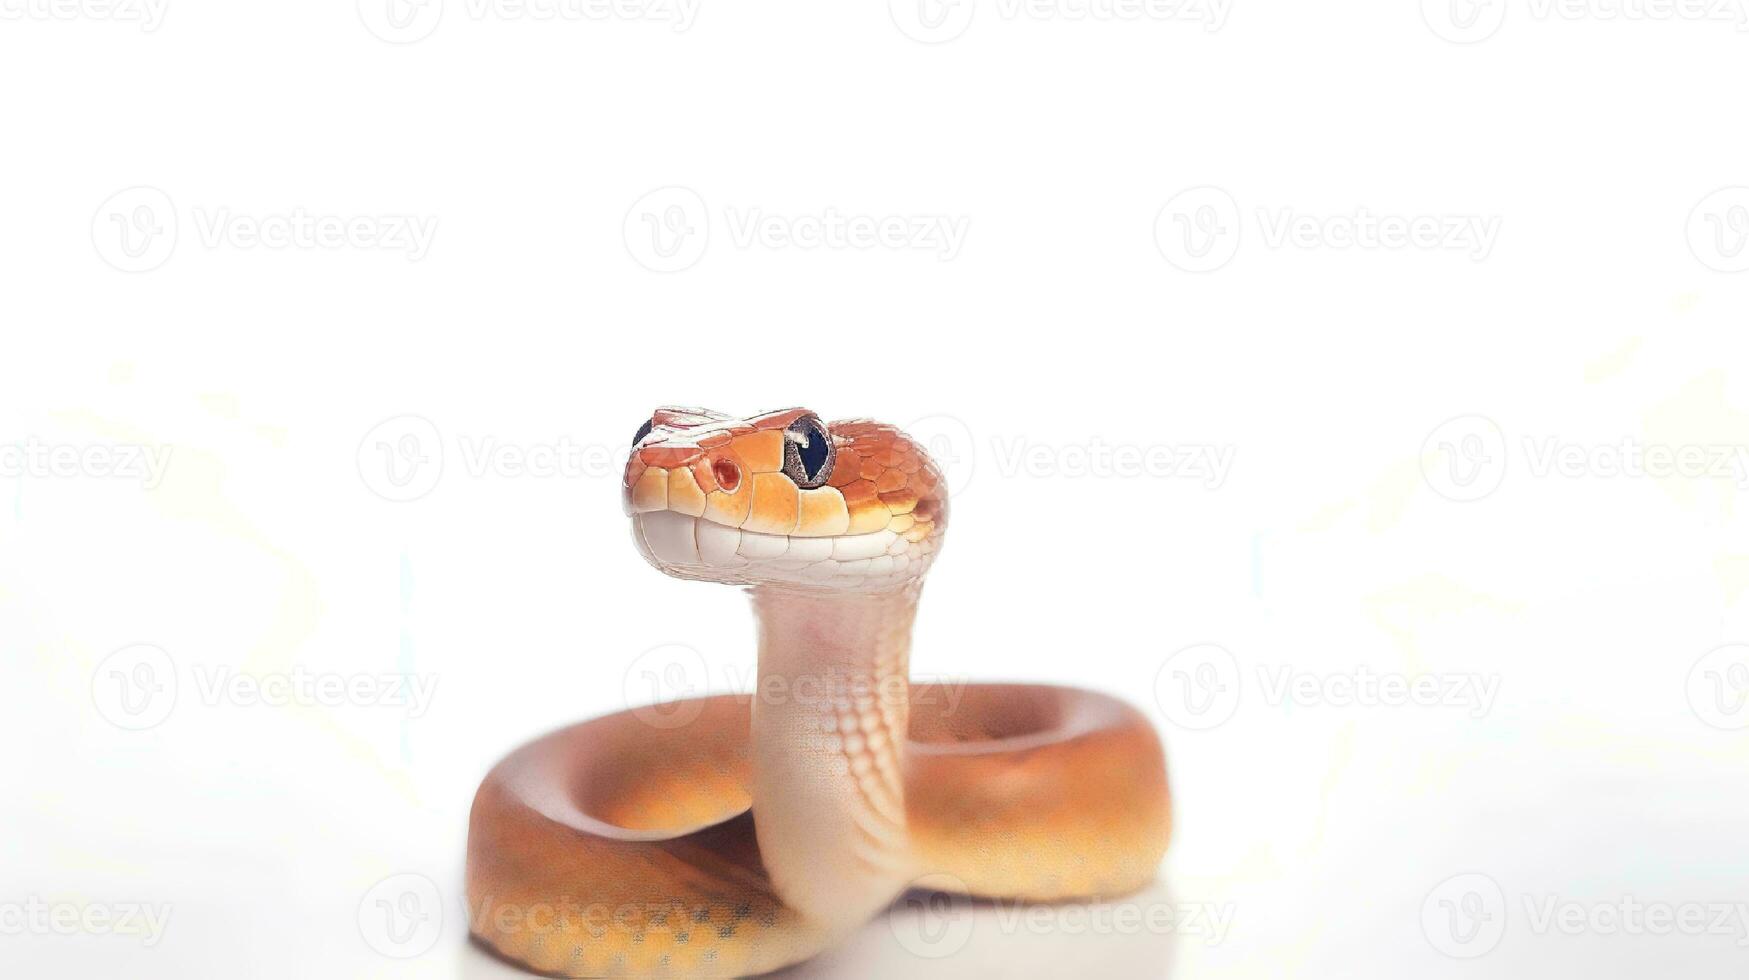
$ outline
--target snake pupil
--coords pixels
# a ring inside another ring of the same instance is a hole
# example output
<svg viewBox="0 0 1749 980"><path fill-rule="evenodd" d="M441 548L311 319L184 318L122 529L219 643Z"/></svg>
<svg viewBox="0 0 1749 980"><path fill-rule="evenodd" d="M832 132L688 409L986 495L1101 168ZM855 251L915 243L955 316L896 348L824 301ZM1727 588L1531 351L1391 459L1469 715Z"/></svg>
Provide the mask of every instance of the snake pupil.
<svg viewBox="0 0 1749 980"><path fill-rule="evenodd" d="M798 446L798 454L802 463L804 473L810 480L816 476L825 463L828 453L828 445L826 439L816 438L811 440L806 444Z"/></svg>
<svg viewBox="0 0 1749 980"><path fill-rule="evenodd" d="M805 489L818 487L826 483L831 473L835 452L830 435L817 417L804 416L791 424L786 431L785 452L785 473L799 486Z"/></svg>

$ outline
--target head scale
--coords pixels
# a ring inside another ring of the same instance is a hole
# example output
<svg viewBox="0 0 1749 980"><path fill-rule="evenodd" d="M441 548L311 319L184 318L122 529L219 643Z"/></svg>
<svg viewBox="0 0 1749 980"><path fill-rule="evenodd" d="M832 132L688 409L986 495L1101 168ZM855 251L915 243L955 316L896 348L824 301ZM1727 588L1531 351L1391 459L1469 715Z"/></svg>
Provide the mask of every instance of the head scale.
<svg viewBox="0 0 1749 980"><path fill-rule="evenodd" d="M678 577L751 585L781 585L833 591L884 591L919 582L940 546L947 515L946 493L940 473L920 445L892 426L859 420L825 423L807 409L791 409L740 419L701 409L661 408L638 429L625 475L625 503L638 549L656 568Z"/></svg>

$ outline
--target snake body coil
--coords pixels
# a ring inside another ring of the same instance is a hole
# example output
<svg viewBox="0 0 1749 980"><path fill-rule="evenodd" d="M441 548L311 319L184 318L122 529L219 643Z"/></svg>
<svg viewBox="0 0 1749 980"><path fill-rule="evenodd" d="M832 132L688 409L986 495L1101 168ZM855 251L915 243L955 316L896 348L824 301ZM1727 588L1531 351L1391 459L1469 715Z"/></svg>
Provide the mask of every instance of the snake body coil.
<svg viewBox="0 0 1749 980"><path fill-rule="evenodd" d="M476 796L470 823L467 878L472 932L500 955L541 972L572 977L738 976L771 971L814 955L913 886L1032 901L1099 898L1132 892L1152 879L1170 833L1170 812L1162 749L1145 716L1118 701L1089 691L1025 685L910 685L910 631L923 579L944 535L948 509L940 474L921 447L892 427L860 420L827 424L801 408L739 420L701 410L661 409L639 430L626 472L624 497L638 548L653 565L674 576L749 586L759 623L757 693L703 698L668 705L660 716L629 710L565 729L520 748L491 771Z"/></svg>

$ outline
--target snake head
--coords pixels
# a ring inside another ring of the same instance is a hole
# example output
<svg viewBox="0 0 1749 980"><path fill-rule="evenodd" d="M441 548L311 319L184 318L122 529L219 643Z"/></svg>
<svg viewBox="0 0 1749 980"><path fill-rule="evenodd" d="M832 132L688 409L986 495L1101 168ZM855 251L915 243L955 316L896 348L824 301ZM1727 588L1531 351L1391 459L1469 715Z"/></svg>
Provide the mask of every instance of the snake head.
<svg viewBox="0 0 1749 980"><path fill-rule="evenodd" d="M654 567L676 577L749 585L779 584L828 590L875 591L898 588L920 580L939 547L947 515L946 491L940 472L921 446L893 426L862 420L823 422L812 411L797 408L738 419L708 410L670 407L658 409L638 430L624 477L624 500L639 550Z"/></svg>

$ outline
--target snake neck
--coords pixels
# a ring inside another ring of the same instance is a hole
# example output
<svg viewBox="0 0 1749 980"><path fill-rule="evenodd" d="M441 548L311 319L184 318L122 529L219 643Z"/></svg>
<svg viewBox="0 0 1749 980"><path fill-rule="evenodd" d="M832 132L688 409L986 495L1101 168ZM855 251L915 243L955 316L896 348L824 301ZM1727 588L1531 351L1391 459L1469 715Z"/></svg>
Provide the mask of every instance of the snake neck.
<svg viewBox="0 0 1749 980"><path fill-rule="evenodd" d="M752 592L759 626L758 683L752 710L753 815L762 857L780 898L803 915L829 929L852 929L890 902L911 878L901 774L909 711L908 661L919 586L900 591L872 595L805 593L761 586Z"/></svg>

